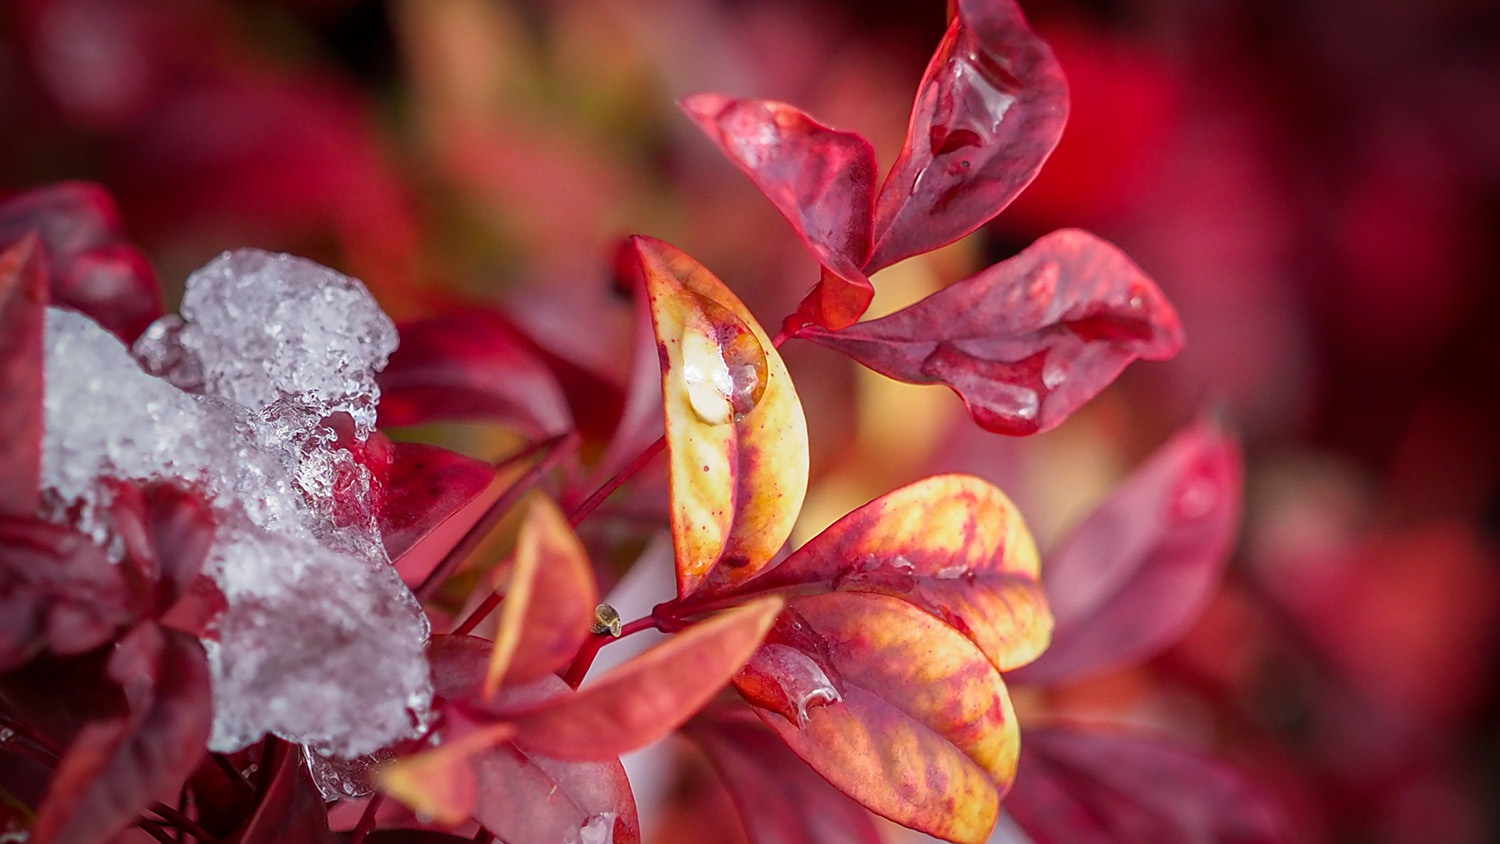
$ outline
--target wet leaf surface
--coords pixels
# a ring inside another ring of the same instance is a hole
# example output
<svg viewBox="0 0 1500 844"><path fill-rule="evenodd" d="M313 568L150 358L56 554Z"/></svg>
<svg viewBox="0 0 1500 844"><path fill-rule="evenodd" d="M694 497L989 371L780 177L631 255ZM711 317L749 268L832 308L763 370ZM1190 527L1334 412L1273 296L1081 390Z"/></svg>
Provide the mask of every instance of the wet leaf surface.
<svg viewBox="0 0 1500 844"><path fill-rule="evenodd" d="M385 549L409 582L418 582L453 546L501 491L493 465L440 447L418 443L399 442L395 445L379 516L379 525ZM425 566L415 559L402 559L419 548L421 556L431 560Z"/></svg>
<svg viewBox="0 0 1500 844"><path fill-rule="evenodd" d="M787 609L792 628L769 642L794 650L827 668L832 692L803 684L805 672L790 675L800 684L773 698L763 697L771 677L763 676L746 695L763 721L779 734L789 747L835 787L876 813L910 828L952 841L979 843L988 837L998 817L999 801L1013 777L1018 743L1016 718L999 672L972 643L933 616L897 598L873 593L833 593L795 599ZM768 707L806 694L810 687L822 693L793 713ZM737 677L736 685L744 695L748 689Z"/></svg>
<svg viewBox="0 0 1500 844"><path fill-rule="evenodd" d="M957 13L928 66L916 96L905 145L881 189L876 204L874 253L864 270L869 273L916 254L930 251L967 235L1002 211L1031 181L1059 140L1068 112L1068 92L1062 72L1049 47L1031 31L1014 0L958 0Z"/></svg>
<svg viewBox="0 0 1500 844"><path fill-rule="evenodd" d="M808 468L807 432L801 406L781 358L750 312L721 282L688 255L662 242L640 236L632 240L644 275L662 366L662 383L672 502L672 523L679 595L731 587L752 577L763 568L788 537L806 491Z"/></svg>
<svg viewBox="0 0 1500 844"><path fill-rule="evenodd" d="M879 593L897 597L929 612L973 641L999 670L1008 671L1032 661L1047 645L1053 622L1041 588L1037 549L1018 511L1000 490L984 480L964 475L939 475L920 481L876 499L842 518L770 571L743 587L746 592L783 591L790 595L816 590Z"/></svg>
<svg viewBox="0 0 1500 844"><path fill-rule="evenodd" d="M1042 657L1013 676L1017 682L1039 683L1054 682L1138 661L1174 642L1195 621L1221 582L1239 524L1243 478L1242 460L1237 444L1212 422L1201 422L1182 431L1145 462L1069 535L1043 568L1043 583L1057 620L1052 645Z"/></svg>
<svg viewBox="0 0 1500 844"><path fill-rule="evenodd" d="M683 109L783 214L825 269L821 281L800 309L804 317L834 330L855 322L867 309L875 293L862 269L871 253L876 171L874 148L861 136L824 127L791 105L767 100L734 99L715 94L700 94L682 100Z"/></svg>
<svg viewBox="0 0 1500 844"><path fill-rule="evenodd" d="M1150 738L1059 726L1025 731L1018 778L1005 808L1036 844L1114 844L1121 841L1187 844L1202 842L1233 842L1237 844L1288 844L1292 840L1270 801L1239 774L1223 764Z"/></svg>
<svg viewBox="0 0 1500 844"><path fill-rule="evenodd" d="M1113 245L1080 230L1059 230L1041 238L1023 252L889 316L833 332L809 325L798 335L844 353L877 372L908 383L944 383L961 396L975 421L988 430L1015 436L1050 431L1107 386L1136 358L1159 360L1173 357L1184 343L1176 312L1149 278Z"/></svg>
<svg viewBox="0 0 1500 844"><path fill-rule="evenodd" d="M43 427L43 388L45 311L48 301L47 281L42 263L45 259L39 239L30 236L0 254L0 476L6 480L0 487L0 515L31 516L37 513Z"/></svg>

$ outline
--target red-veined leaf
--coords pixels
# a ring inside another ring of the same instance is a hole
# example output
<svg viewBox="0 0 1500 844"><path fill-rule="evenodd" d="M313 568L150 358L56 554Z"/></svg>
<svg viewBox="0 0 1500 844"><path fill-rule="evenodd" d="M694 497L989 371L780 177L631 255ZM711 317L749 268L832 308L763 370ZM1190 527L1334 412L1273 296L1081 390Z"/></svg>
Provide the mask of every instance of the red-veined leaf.
<svg viewBox="0 0 1500 844"><path fill-rule="evenodd" d="M781 358L755 319L725 285L689 256L661 241L638 236L631 239L645 279L662 366L662 384L672 503L671 514L679 594L733 587L758 573L787 539L805 494L808 470L807 432L802 408Z"/></svg>
<svg viewBox="0 0 1500 844"><path fill-rule="evenodd" d="M1000 674L974 644L937 618L895 597L870 593L832 593L795 599L788 608L786 633L767 642L786 649L775 666L764 663L752 684L736 677L736 686L793 751L838 789L876 813L911 828L955 842L978 844L988 837L998 818L999 802L1014 774L1018 745L1016 718ZM805 679L815 671L827 675L827 684L810 700ZM792 681L781 694L766 695L779 676ZM785 703L798 698L799 710L788 712Z"/></svg>
<svg viewBox="0 0 1500 844"><path fill-rule="evenodd" d="M1162 360L1174 356L1184 342L1176 311L1147 276L1116 247L1080 230L1059 230L1041 238L1023 252L889 316L833 332L809 325L799 331L799 336L834 349L887 376L912 383L943 383L961 395L975 421L988 430L1014 435L1034 434L1053 428L1107 386L1134 359Z"/></svg>
<svg viewBox="0 0 1500 844"><path fill-rule="evenodd" d="M1068 112L1068 95L1063 73L1047 45L1030 30L1015 0L957 0L957 13L929 64L916 96L905 145L881 188L876 204L874 253L864 270L869 274L905 258L941 247L970 233L1002 211L1035 176L1060 137Z"/></svg>
<svg viewBox="0 0 1500 844"><path fill-rule="evenodd" d="M962 475L940 475L911 484L856 509L804 545L778 566L743 587L754 594L769 590L801 595L816 587L839 591L876 592L900 598L935 615L973 641L998 669L1006 672L1031 661L1047 647L1053 623L1042 589L1036 547L1017 509L1001 491L983 479Z"/></svg>
<svg viewBox="0 0 1500 844"><path fill-rule="evenodd" d="M1236 844L1287 844L1292 841L1276 807L1238 773L1222 764L1149 738L1057 727L1026 730L1015 788L1006 802L1007 811L1036 844L1115 844L1124 840L1162 844L1200 844L1204 842L1232 842Z"/></svg>
<svg viewBox="0 0 1500 844"><path fill-rule="evenodd" d="M43 372L45 316L48 294L41 244L36 237L26 237L0 255L0 479L0 515L30 517L37 513L43 427Z"/></svg>
<svg viewBox="0 0 1500 844"><path fill-rule="evenodd" d="M274 772L268 789L251 817L239 831L226 840L226 844L331 844L334 839L329 827L328 815L321 795L303 762L298 747L285 742L276 742L274 751L275 757L262 763L274 766Z"/></svg>
<svg viewBox="0 0 1500 844"><path fill-rule="evenodd" d="M159 793L171 792L185 782L205 753L212 715L209 671L202 647L193 637L149 624L137 628L118 642L108 664L108 675L123 686L131 708L126 717L86 724L62 758L43 805L39 808L31 840L40 844L88 844L105 839L128 822Z"/></svg>
<svg viewBox="0 0 1500 844"><path fill-rule="evenodd" d="M129 345L163 312L161 295L155 274L143 254L126 240L118 208L109 193L99 185L83 182L62 182L23 193L0 205L0 247L11 245L30 232L37 232L46 248L52 303L83 312Z"/></svg>
<svg viewBox="0 0 1500 844"><path fill-rule="evenodd" d="M88 537L66 527L30 518L0 518L0 624L0 672L21 664L43 646L59 655L78 654L103 644L142 610L140 596L131 590L124 579L122 567L110 562L102 549Z"/></svg>
<svg viewBox="0 0 1500 844"><path fill-rule="evenodd" d="M400 344L379 378L381 393L379 420L381 427L408 425L437 421L480 421L512 426L535 440L569 431L573 424L564 394L552 372L544 365L528 339L497 311L476 307L398 325Z"/></svg>
<svg viewBox="0 0 1500 844"><path fill-rule="evenodd" d="M518 726L517 745L524 749L563 759L588 760L613 758L656 741L681 725L727 684L756 650L784 603L779 597L768 597L731 609L672 636L669 640L628 661L577 692L507 711L501 707L498 713Z"/></svg>
<svg viewBox="0 0 1500 844"><path fill-rule="evenodd" d="M525 683L549 675L569 663L589 634L598 600L598 591L587 553L558 507L549 499L539 496L528 512L519 532L510 581L500 613L493 651L483 690L484 698L492 698L502 682Z"/></svg>
<svg viewBox="0 0 1500 844"><path fill-rule="evenodd" d="M394 451L379 515L379 524L385 549L409 582L417 582L453 547L486 507L499 495L502 488L493 465L440 447L418 443L397 442ZM424 567L415 560L401 561L420 545L430 562Z"/></svg>
<svg viewBox="0 0 1500 844"><path fill-rule="evenodd" d="M1235 442L1211 422L1201 422L1180 432L1138 469L1068 537L1043 568L1043 584L1057 622L1052 644L1044 655L1015 675L1014 680L1032 683L1054 682L1144 659L1179 638L1197 618L1219 584L1238 528L1243 474L1239 450Z"/></svg>
<svg viewBox="0 0 1500 844"><path fill-rule="evenodd" d="M799 310L802 317L834 330L856 322L868 307L875 293L862 269L872 250L876 167L874 149L858 134L829 129L790 105L767 100L733 99L716 94L699 94L680 101L683 109L732 161L742 169L792 225L826 271Z"/></svg>
<svg viewBox="0 0 1500 844"><path fill-rule="evenodd" d="M792 753L762 725L745 712L744 716L695 717L683 731L704 750L729 792L752 844L880 844L882 839L865 809L836 789Z"/></svg>

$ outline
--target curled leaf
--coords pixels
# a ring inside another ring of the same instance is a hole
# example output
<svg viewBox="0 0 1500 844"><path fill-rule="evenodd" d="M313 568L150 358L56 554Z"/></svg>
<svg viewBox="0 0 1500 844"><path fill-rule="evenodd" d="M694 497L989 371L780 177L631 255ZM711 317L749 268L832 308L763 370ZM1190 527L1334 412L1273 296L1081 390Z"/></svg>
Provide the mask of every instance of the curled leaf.
<svg viewBox="0 0 1500 844"><path fill-rule="evenodd" d="M1243 470L1238 445L1211 422L1200 422L1182 431L1145 462L1069 535L1044 568L1043 583L1058 622L1051 647L1040 659L1016 673L1015 680L1034 683L1054 682L1144 659L1179 638L1201 612L1222 579L1239 521Z"/></svg>
<svg viewBox="0 0 1500 844"><path fill-rule="evenodd" d="M746 591L805 594L812 590L880 593L899 598L932 614L971 640L999 671L1008 671L1030 662L1048 646L1053 622L1042 590L1036 547L1017 509L1001 491L983 479L962 475L941 475L903 487L849 513L792 554L789 558L745 587Z"/></svg>
<svg viewBox="0 0 1500 844"><path fill-rule="evenodd" d="M518 725L517 745L558 759L591 760L612 758L662 738L690 718L739 671L759 645L784 604L779 597L767 597L737 607L684 630L659 645L621 665L574 694L547 699L514 710L498 709L492 711Z"/></svg>
<svg viewBox="0 0 1500 844"><path fill-rule="evenodd" d="M483 690L484 698L493 698L503 678L521 684L548 675L569 662L590 632L599 595L586 551L559 508L548 499L540 498L531 506L520 529L509 585L500 614L493 651Z"/></svg>
<svg viewBox="0 0 1500 844"><path fill-rule="evenodd" d="M876 170L874 149L862 136L825 127L791 105L767 100L733 99L715 94L698 94L681 101L684 110L752 180L796 230L825 270L819 285L802 305L803 317L835 330L855 322L868 308L874 292L862 269L871 252Z"/></svg>
<svg viewBox="0 0 1500 844"><path fill-rule="evenodd" d="M1049 47L1030 30L1015 0L957 0L957 13L929 64L916 96L905 145L880 191L876 204L874 253L864 270L869 274L911 256L935 249L969 234L999 213L1032 181L1060 137L1068 112L1068 93L1063 73Z"/></svg>
<svg viewBox="0 0 1500 844"><path fill-rule="evenodd" d="M1292 839L1277 808L1240 774L1220 763L1150 738L1058 726L1027 731L1015 788L1005 808L1035 844L1111 844L1123 840L1148 841L1158 844L1195 844L1199 842L1236 842L1240 844L1288 844Z"/></svg>
<svg viewBox="0 0 1500 844"><path fill-rule="evenodd" d="M952 841L979 843L988 837L998 817L1000 799L1014 776L1018 746L1016 718L999 672L972 643L933 616L891 596L868 593L836 593L797 598L790 606L800 635L822 642L813 657L826 661L840 690L838 698L807 709L805 721L765 707L757 695L747 695L762 720L780 735L792 750L838 789L876 813L910 828Z"/></svg>
<svg viewBox="0 0 1500 844"><path fill-rule="evenodd" d="M1168 359L1180 350L1184 339L1176 312L1151 280L1116 247L1080 230L1059 230L1041 238L1023 252L889 316L833 332L813 326L804 327L798 335L844 353L877 372L910 383L944 383L960 395L976 422L990 431L1020 436L1050 430L1106 387L1133 359Z"/></svg>
<svg viewBox="0 0 1500 844"><path fill-rule="evenodd" d="M638 236L632 240L645 280L662 366L662 382L672 504L671 514L679 595L733 587L757 574L786 540L805 494L808 470L807 432L802 408L780 356L748 310L717 278L686 254L660 241Z"/></svg>
<svg viewBox="0 0 1500 844"><path fill-rule="evenodd" d="M0 255L0 479L0 515L31 516L37 513L43 427L43 360L45 313L48 299L43 250L37 237L29 235Z"/></svg>

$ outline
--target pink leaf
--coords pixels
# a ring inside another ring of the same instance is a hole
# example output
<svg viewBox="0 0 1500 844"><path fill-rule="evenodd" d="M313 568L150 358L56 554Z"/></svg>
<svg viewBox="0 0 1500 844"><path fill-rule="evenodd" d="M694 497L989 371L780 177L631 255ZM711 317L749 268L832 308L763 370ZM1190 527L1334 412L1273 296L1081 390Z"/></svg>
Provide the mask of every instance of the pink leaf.
<svg viewBox="0 0 1500 844"><path fill-rule="evenodd" d="M109 676L124 687L131 709L126 717L87 724L64 755L37 816L30 840L39 844L86 844L107 839L159 794L179 789L203 758L212 715L209 670L201 645L192 637L149 624L136 629L118 643L108 665Z"/></svg>
<svg viewBox="0 0 1500 844"><path fill-rule="evenodd" d="M895 314L832 332L809 325L798 335L834 349L887 376L912 383L944 383L961 395L974 419L987 430L1014 435L1033 434L1051 429L1107 386L1133 359L1168 359L1180 349L1184 340L1176 312L1150 279L1114 246L1080 230L1061 230L1045 236L1018 255L951 286Z"/></svg>
<svg viewBox="0 0 1500 844"><path fill-rule="evenodd" d="M1123 840L1158 844L1196 844L1200 842L1232 842L1236 844L1287 844L1291 839L1276 807L1240 775L1224 765L1151 739L1060 727L1025 730L1017 779L1005 807L1036 844L1114 844Z"/></svg>
<svg viewBox="0 0 1500 844"><path fill-rule="evenodd" d="M269 787L252 816L241 829L227 840L226 844L331 844L334 840L329 828L328 815L322 797L301 759L301 754L297 746L282 741L274 744L274 758L261 763L274 766L275 771Z"/></svg>
<svg viewBox="0 0 1500 844"><path fill-rule="evenodd" d="M931 61L917 93L904 147L882 187L876 205L874 254L864 269L868 274L908 257L946 245L973 231L999 213L1032 180L1059 139L1068 112L1068 94L1063 74L1050 49L1030 30L1014 0L959 0L955 17Z"/></svg>
<svg viewBox="0 0 1500 844"><path fill-rule="evenodd" d="M447 523L452 520L469 523L451 526L458 530L447 548L438 549L433 564L463 535L472 520L456 518L469 507L481 508L499 494L495 470L492 465L440 447L418 443L399 442L395 444L379 517L381 534L387 554L399 564L403 557L431 534L449 527ZM488 489L492 494L482 496Z"/></svg>
<svg viewBox="0 0 1500 844"><path fill-rule="evenodd" d="M43 372L45 311L48 299L42 246L36 237L27 237L0 255L0 479L0 515L31 517L37 513L43 427Z"/></svg>
<svg viewBox="0 0 1500 844"><path fill-rule="evenodd" d="M825 127L792 106L768 100L732 99L715 94L699 94L682 100L682 108L752 180L786 218L826 270L817 288L800 308L807 319L836 330L852 323L868 308L874 292L862 269L871 252L876 170L874 150L862 136Z"/></svg>
<svg viewBox="0 0 1500 844"><path fill-rule="evenodd" d="M757 720L746 713L742 716L699 717L690 722L683 732L700 745L727 787L752 844L879 844L882 840L866 810L821 778Z"/></svg>
<svg viewBox="0 0 1500 844"><path fill-rule="evenodd" d="M52 302L84 313L130 344L163 312L161 295L155 274L142 253L126 239L120 213L112 197L101 186L83 182L64 182L28 191L0 205L0 246L9 246L35 230L46 247Z"/></svg>
<svg viewBox="0 0 1500 844"><path fill-rule="evenodd" d="M1239 522L1242 480L1241 457L1237 445L1212 423L1201 422L1179 433L1118 487L1069 537L1042 567L1043 582L1056 622L1051 647L1035 662L1011 675L1018 682L1047 683L1133 662L1148 657L1180 637L1201 612L1221 580Z"/></svg>
<svg viewBox="0 0 1500 844"><path fill-rule="evenodd" d="M538 438L567 432L573 426L565 397L552 372L545 366L528 340L497 311L474 307L399 325L400 345L378 380L383 394L379 409L381 426L400 426L436 421L482 421L514 427L528 437Z"/></svg>

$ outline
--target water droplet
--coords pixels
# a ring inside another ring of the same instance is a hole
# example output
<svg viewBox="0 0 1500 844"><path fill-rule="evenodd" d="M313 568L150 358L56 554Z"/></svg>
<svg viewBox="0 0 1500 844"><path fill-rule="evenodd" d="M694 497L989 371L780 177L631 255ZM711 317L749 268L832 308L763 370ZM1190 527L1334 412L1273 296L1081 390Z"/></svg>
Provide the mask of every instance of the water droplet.
<svg viewBox="0 0 1500 844"><path fill-rule="evenodd" d="M1182 478L1173 493L1171 504L1171 514L1174 519L1185 521L1192 521L1206 517L1219 503L1219 489L1215 479L1200 469Z"/></svg>
<svg viewBox="0 0 1500 844"><path fill-rule="evenodd" d="M912 562L899 554L890 557L870 556L858 560L835 580L835 589L870 590L891 593L909 593L915 590L917 585Z"/></svg>
<svg viewBox="0 0 1500 844"><path fill-rule="evenodd" d="M681 338L682 374L690 405L696 415L706 423L715 425L739 420L756 406L765 392L767 380L767 366L765 350L753 332L732 312L707 297L693 294L693 298L701 313L701 321L686 327Z"/></svg>
<svg viewBox="0 0 1500 844"><path fill-rule="evenodd" d="M578 844L612 844L616 814L610 811L590 816L580 829L578 835Z"/></svg>
<svg viewBox="0 0 1500 844"><path fill-rule="evenodd" d="M777 712L801 727L807 724L813 709L842 701L842 694L818 662L799 649L779 643L767 643L758 650L742 672L740 686L752 703Z"/></svg>
<svg viewBox="0 0 1500 844"><path fill-rule="evenodd" d="M10 741L15 735L13 729L0 727L0 746Z"/></svg>

